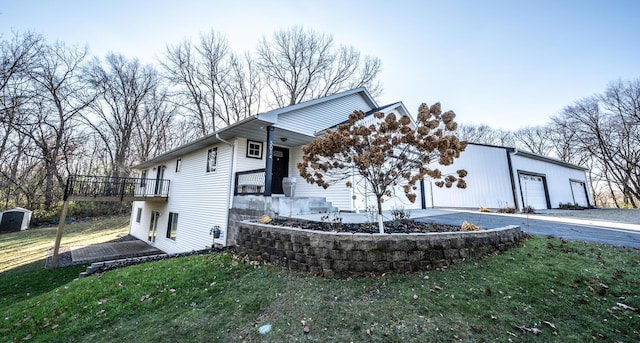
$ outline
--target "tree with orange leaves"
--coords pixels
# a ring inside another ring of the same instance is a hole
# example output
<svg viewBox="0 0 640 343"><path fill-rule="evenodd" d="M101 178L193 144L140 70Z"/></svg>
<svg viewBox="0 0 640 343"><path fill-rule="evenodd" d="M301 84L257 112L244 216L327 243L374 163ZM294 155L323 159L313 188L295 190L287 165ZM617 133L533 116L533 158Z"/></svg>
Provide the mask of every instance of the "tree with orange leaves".
<svg viewBox="0 0 640 343"><path fill-rule="evenodd" d="M359 174L377 199L378 219L380 233L385 233L382 217L382 204L385 197L392 197L394 187L401 186L407 198L413 203L416 198L416 183L428 176L437 180L436 185L450 187L455 183L458 188L467 188L464 178L468 173L464 170L458 170L455 175L443 175L439 169L431 167L431 163L436 162L444 166L451 165L454 161L467 146L467 142L459 140L454 132L457 127L453 110L442 113L440 104L436 103L430 107L423 103L419 108L416 122L405 114L398 119L394 113L385 114L381 112L374 113L371 119L361 111L354 111L349 117L347 123L339 125L335 130L330 130L303 148L303 161L297 165L301 175L307 182L325 188L342 181L349 180L352 173ZM346 181L346 187L354 187L351 181Z"/></svg>

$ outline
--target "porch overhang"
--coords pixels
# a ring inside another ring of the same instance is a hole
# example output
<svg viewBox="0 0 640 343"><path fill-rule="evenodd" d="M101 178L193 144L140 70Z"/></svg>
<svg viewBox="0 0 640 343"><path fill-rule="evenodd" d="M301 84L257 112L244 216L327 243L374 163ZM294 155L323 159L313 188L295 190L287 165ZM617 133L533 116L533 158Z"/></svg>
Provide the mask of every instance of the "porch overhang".
<svg viewBox="0 0 640 343"><path fill-rule="evenodd" d="M206 148L218 143L240 137L263 142L267 142L267 132L266 127L271 126L274 128L273 135L273 142L277 145L291 147L305 145L311 142L316 137L303 133L279 128L277 124L259 118L254 116L246 119L220 130L216 133L201 138L151 159L137 165L133 166L133 169L142 170L149 168L163 162L177 158L198 150Z"/></svg>

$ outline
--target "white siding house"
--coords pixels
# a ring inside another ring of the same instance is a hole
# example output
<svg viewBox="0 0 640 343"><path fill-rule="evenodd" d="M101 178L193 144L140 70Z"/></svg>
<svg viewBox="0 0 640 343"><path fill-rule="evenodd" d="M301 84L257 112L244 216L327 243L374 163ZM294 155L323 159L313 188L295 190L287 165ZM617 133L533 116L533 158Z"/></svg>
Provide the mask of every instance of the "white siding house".
<svg viewBox="0 0 640 343"><path fill-rule="evenodd" d="M172 253L203 249L216 245L225 246L233 243L233 238L229 238L230 209L237 209L241 204L267 208L267 200L281 204L294 201L305 202L297 211L321 211L337 208L342 211L363 211L376 204L375 199L355 174L351 182L356 186L350 189L343 183L333 185L325 190L315 185L307 184L300 176L297 165L302 159L302 148L326 130L345 122L355 109L371 113L377 111L399 115L409 114L401 102L379 107L364 87L326 97L252 116L209 135L135 166L140 172L142 181L135 188L145 194L157 195L159 187L169 191L161 196L142 197L133 202L130 230L131 234L168 253ZM384 209L413 209L429 207L497 207L531 205L543 198L549 207L560 202L590 202L583 168L507 148L475 145L471 144L453 167L444 168L445 173L465 168L470 172L466 179L469 186L466 190L450 189L443 191L427 180L416 188L417 198L413 203L407 199L400 184L395 190L395 196L384 201ZM284 177L296 177L298 181L294 198L284 198L282 182ZM540 194L538 184L544 184L545 188Z"/></svg>
<svg viewBox="0 0 640 343"><path fill-rule="evenodd" d="M429 181L424 194L429 207L494 208L514 207L520 210L527 206L537 209L557 208L562 203L578 204L585 207L593 204L589 189L586 168L511 148L470 143L453 165L440 168L444 174L454 173L459 169L466 169L469 174L465 177L467 189L459 189L454 186L450 189L439 188Z"/></svg>
<svg viewBox="0 0 640 343"><path fill-rule="evenodd" d="M166 202L137 201L133 202L130 230L131 234L162 250L170 253L202 249L216 245L227 245L227 227L229 220L229 210L234 204L234 195L283 197L282 181L284 177L297 177L296 198L325 198L328 209L336 207L345 211L353 211L358 209L353 198L354 190L343 184L336 184L325 190L315 185L306 184L300 175L296 164L302 160L302 146L311 142L319 132L345 122L349 114L356 110L369 111L380 108L364 88L349 91L256 115L218 131L219 133L207 136L135 166L148 179L168 180L170 184ZM216 149L216 170L207 170L210 149ZM388 111L404 111L402 104L398 103ZM271 173L272 183L266 181ZM220 231L219 236L215 234L216 229Z"/></svg>

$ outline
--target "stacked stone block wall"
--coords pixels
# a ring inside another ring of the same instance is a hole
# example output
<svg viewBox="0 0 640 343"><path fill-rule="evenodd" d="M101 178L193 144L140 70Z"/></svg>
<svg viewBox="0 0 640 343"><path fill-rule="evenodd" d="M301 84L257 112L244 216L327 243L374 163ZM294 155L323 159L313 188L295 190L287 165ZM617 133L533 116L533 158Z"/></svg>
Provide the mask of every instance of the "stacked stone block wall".
<svg viewBox="0 0 640 343"><path fill-rule="evenodd" d="M439 268L458 262L482 256L498 251L504 251L518 244L524 235L518 225L489 230L465 232L410 234L361 234L325 232L267 225L245 221L238 224L237 246L240 252L261 257L265 260L277 265L282 265L292 269L330 277L375 273L394 272L400 273Z"/></svg>

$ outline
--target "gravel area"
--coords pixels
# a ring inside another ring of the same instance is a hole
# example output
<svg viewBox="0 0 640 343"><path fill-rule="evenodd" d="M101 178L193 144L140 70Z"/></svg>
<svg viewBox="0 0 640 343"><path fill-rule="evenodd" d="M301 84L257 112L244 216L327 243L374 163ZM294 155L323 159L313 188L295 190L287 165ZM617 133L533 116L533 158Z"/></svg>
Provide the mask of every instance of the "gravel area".
<svg viewBox="0 0 640 343"><path fill-rule="evenodd" d="M569 217L579 219L595 220L616 222L632 224L640 224L640 209L628 209L606 208L597 208L599 209L575 210L549 210L539 214L541 215L557 217Z"/></svg>

